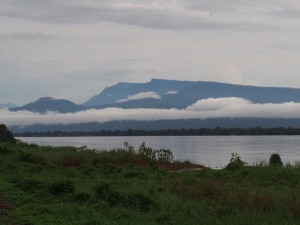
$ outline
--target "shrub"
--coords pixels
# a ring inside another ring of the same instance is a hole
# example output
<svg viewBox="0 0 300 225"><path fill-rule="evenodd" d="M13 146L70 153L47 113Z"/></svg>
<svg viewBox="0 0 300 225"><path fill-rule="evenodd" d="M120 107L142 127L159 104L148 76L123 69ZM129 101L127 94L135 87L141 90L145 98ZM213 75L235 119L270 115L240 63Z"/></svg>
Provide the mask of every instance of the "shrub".
<svg viewBox="0 0 300 225"><path fill-rule="evenodd" d="M95 196L99 199L106 201L110 206L113 206L124 203L124 196L120 193L111 188L110 184L106 183L102 184L101 184L95 187Z"/></svg>
<svg viewBox="0 0 300 225"><path fill-rule="evenodd" d="M282 167L283 165L280 155L276 153L275 153L273 154L272 154L269 160L269 166L278 166Z"/></svg>
<svg viewBox="0 0 300 225"><path fill-rule="evenodd" d="M26 192L30 193L35 192L41 189L43 186L42 182L39 181L35 179L26 179L20 182L16 185L17 187L25 192Z"/></svg>
<svg viewBox="0 0 300 225"><path fill-rule="evenodd" d="M128 194L126 199L127 199L125 203L127 207L135 208L140 210L143 212L147 212L154 203L150 197L149 199L149 197L139 193L131 193L129 194Z"/></svg>
<svg viewBox="0 0 300 225"><path fill-rule="evenodd" d="M54 183L53 183L48 186L48 192L54 195L58 195L70 193L74 193L75 189L74 184L70 181L59 181Z"/></svg>
<svg viewBox="0 0 300 225"><path fill-rule="evenodd" d="M115 174L117 174L121 172L121 168L118 167L112 164L107 164L99 167L99 173L103 176L107 176L105 177Z"/></svg>
<svg viewBox="0 0 300 225"><path fill-rule="evenodd" d="M32 162L32 154L21 151L20 150L19 160L22 162Z"/></svg>
<svg viewBox="0 0 300 225"><path fill-rule="evenodd" d="M161 149L156 151L157 154L156 154L158 158L159 161L165 163L169 163L173 161L173 156L172 152L168 149Z"/></svg>
<svg viewBox="0 0 300 225"><path fill-rule="evenodd" d="M238 153L231 153L231 157L230 161L226 167L227 169L231 170L235 170L240 168L247 164L246 162L241 160L241 158Z"/></svg>
<svg viewBox="0 0 300 225"><path fill-rule="evenodd" d="M7 128L4 124L0 124L0 142L16 143L16 139L13 136L13 135Z"/></svg>
<svg viewBox="0 0 300 225"><path fill-rule="evenodd" d="M72 196L74 201L80 203L86 202L91 199L91 195L87 193L82 192L78 193L73 194L73 196Z"/></svg>
<svg viewBox="0 0 300 225"><path fill-rule="evenodd" d="M82 165L86 163L85 157L79 154L73 153L66 153L58 155L59 157L54 160L54 162L55 164L60 165L66 167L77 167Z"/></svg>
<svg viewBox="0 0 300 225"><path fill-rule="evenodd" d="M140 145L138 153L140 157L142 157L144 159L148 160L152 161L150 160L155 160L156 158L156 153L152 148L148 147L146 147L145 142L141 142L143 143Z"/></svg>
<svg viewBox="0 0 300 225"><path fill-rule="evenodd" d="M153 150L152 148L148 147L147 148L144 141L140 146L139 148L138 155L144 159L148 160L149 161L153 161L157 160L163 163L168 163L173 162L173 156L172 152L168 149Z"/></svg>
<svg viewBox="0 0 300 225"><path fill-rule="evenodd" d="M111 187L109 183L105 183L99 185L95 187L95 194L96 198L106 201L110 206L121 205L125 207L128 207L138 209L144 212L149 211L150 207L155 204L154 203L149 197L139 193L131 193L127 194L119 192L118 192Z"/></svg>
<svg viewBox="0 0 300 225"><path fill-rule="evenodd" d="M20 151L19 154L19 159L21 162L36 163L45 163L45 159L43 157L31 154L31 153Z"/></svg>
<svg viewBox="0 0 300 225"><path fill-rule="evenodd" d="M9 149L5 146L0 146L0 155L4 155L12 153L12 150Z"/></svg>

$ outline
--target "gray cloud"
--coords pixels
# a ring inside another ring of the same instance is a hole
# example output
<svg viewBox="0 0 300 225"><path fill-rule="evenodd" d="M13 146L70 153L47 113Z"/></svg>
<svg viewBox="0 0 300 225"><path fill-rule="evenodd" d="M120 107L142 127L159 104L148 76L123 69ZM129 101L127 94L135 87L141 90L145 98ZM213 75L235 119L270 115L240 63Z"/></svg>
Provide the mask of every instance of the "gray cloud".
<svg viewBox="0 0 300 225"><path fill-rule="evenodd" d="M9 33L0 33L0 40L43 40L52 39L56 38L56 36L51 34L38 33L22 32L13 32Z"/></svg>
<svg viewBox="0 0 300 225"><path fill-rule="evenodd" d="M300 103L289 102L280 104L255 104L243 99L231 97L233 98L220 98L214 99L212 98L201 100L185 109L131 109L109 108L97 110L95 109L73 113L62 114L54 112L49 112L45 114L34 113L26 111L11 112L7 110L0 110L0 121L8 125L20 125L24 126L34 124L68 124L77 123L100 122L104 122L120 120L135 120L139 121L146 120L150 121L155 120L189 119L197 119L227 117L248 117L271 118L300 118L299 112L300 110Z"/></svg>
<svg viewBox="0 0 300 225"><path fill-rule="evenodd" d="M281 17L289 19L300 19L300 9L290 8L283 8L279 10L275 14Z"/></svg>
<svg viewBox="0 0 300 225"><path fill-rule="evenodd" d="M0 3L0 13L2 16L32 20L49 23L64 24L78 24L87 23L110 22L125 24L144 27L160 29L192 29L215 30L257 30L266 29L267 25L258 24L246 15L244 15L244 11L239 8L246 8L249 4L238 2L234 0L224 2L216 1L209 3L206 1L159 1L159 0L125 3L121 1L72 1L68 0L64 1L59 1L55 0L49 1L34 0L26 1L16 0L12 1L2 0ZM253 8L254 11L258 8Z"/></svg>

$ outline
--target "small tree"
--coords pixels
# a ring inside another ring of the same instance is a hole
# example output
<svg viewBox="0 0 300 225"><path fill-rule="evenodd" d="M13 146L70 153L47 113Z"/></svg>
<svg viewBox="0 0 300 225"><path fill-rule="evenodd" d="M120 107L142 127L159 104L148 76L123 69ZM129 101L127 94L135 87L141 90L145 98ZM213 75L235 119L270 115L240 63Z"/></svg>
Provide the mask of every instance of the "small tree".
<svg viewBox="0 0 300 225"><path fill-rule="evenodd" d="M280 155L276 153L275 153L273 154L272 154L269 160L269 166L278 166L282 167L283 165Z"/></svg>
<svg viewBox="0 0 300 225"><path fill-rule="evenodd" d="M241 160L241 158L238 153L231 153L231 157L230 161L226 167L227 169L231 170L235 170L240 168L247 164L245 161Z"/></svg>

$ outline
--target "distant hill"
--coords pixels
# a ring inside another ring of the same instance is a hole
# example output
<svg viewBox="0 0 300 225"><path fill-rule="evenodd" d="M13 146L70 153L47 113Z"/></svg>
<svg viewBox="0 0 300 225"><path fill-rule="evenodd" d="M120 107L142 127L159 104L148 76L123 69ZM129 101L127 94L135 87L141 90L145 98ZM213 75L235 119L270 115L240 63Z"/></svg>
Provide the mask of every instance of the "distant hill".
<svg viewBox="0 0 300 225"><path fill-rule="evenodd" d="M21 107L10 107L11 111L25 110L42 113L49 111L55 111L61 113L65 113L76 112L88 109L94 108L98 109L110 107L127 108L155 108L166 109L175 108L180 109L185 108L193 104L202 99L213 98L238 97L246 99L256 103L272 103L295 102L300 102L300 89L293 88L267 87L249 86L203 81L181 81L173 80L153 79L146 83L118 83L110 87L105 88L102 92L94 96L84 103L79 105L67 100L48 97L41 98L34 102L29 103Z"/></svg>
<svg viewBox="0 0 300 225"><path fill-rule="evenodd" d="M181 81L171 80L153 79L149 82L145 83L119 83L110 87L105 88L102 92L82 104L86 106L98 108L112 107L129 108L185 108L190 105L201 99L212 98L237 97L246 99L256 103L272 103L295 102L300 102L300 89L292 88L270 87L247 86L214 82L198 81Z"/></svg>
<svg viewBox="0 0 300 225"><path fill-rule="evenodd" d="M61 113L67 113L81 111L87 109L85 106L80 106L70 101L62 99L57 99L49 97L43 97L34 102L29 103L21 107L12 108L9 110L14 111L25 110L34 112L45 113L48 111L55 111Z"/></svg>
<svg viewBox="0 0 300 225"><path fill-rule="evenodd" d="M178 91L178 90L182 90L190 86L195 82L191 81L183 81L171 80L153 79L149 82L145 83L118 83L110 87L105 88L102 92L88 100L82 105L91 106L98 106L109 105L117 103L116 105L118 105L117 101L125 98L129 96L135 95L141 93L154 92L161 96L170 93L174 93ZM119 103L119 105L125 105L120 103Z"/></svg>
<svg viewBox="0 0 300 225"><path fill-rule="evenodd" d="M49 111L54 111L60 113L72 113L94 108L99 109L108 107L131 108L162 108L169 109L173 108L182 109L191 105L202 99L236 97L246 99L256 103L267 103L300 102L300 89L292 88L247 86L223 83L200 81L181 81L173 80L153 79L146 83L118 83L110 87L105 88L102 92L96 95L80 106L68 100L48 97L41 98L34 102L29 103L21 107L10 108L11 111L25 110L42 113ZM238 128L261 127L265 128L276 127L289 127L300 128L300 119L264 118L222 118L200 119L141 121L124 121L118 117L118 121L114 121L103 123L90 123L63 125L59 124L42 125L36 124L29 126L14 126L10 128L15 132L20 133L28 131L35 132L44 132L57 130L68 131L95 131L105 129L116 130L139 129L146 130L192 128L212 128L219 126L226 128Z"/></svg>

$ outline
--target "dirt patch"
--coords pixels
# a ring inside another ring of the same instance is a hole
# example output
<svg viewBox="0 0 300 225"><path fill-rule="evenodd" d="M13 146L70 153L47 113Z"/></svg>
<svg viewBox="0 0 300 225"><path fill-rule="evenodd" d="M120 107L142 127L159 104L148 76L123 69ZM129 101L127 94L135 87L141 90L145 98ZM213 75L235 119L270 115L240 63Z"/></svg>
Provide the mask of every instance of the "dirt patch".
<svg viewBox="0 0 300 225"><path fill-rule="evenodd" d="M14 207L1 193L0 195L0 221L1 225L3 223L9 225L21 225L12 217L11 217L10 213L14 208Z"/></svg>
<svg viewBox="0 0 300 225"><path fill-rule="evenodd" d="M5 198L4 197L1 193L0 196L0 209L4 209L10 211L14 209L14 206Z"/></svg>

